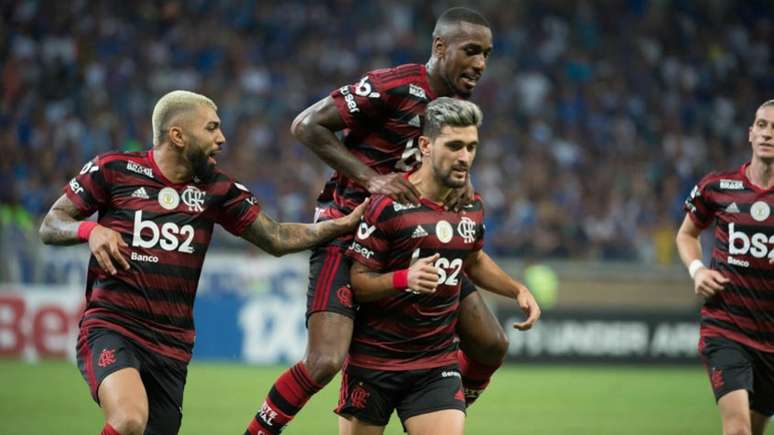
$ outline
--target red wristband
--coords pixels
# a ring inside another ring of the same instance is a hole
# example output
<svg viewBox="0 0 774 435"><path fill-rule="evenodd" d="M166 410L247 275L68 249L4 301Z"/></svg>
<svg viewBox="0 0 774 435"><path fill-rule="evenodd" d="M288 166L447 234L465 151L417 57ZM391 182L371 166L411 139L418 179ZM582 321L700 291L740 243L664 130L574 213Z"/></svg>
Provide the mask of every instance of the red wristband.
<svg viewBox="0 0 774 435"><path fill-rule="evenodd" d="M80 223L77 232L77 237L81 240L88 241L90 234L93 230L98 224L93 221L84 221Z"/></svg>
<svg viewBox="0 0 774 435"><path fill-rule="evenodd" d="M408 269L404 269L393 272L392 277L392 283L394 288L398 290L403 290L408 288Z"/></svg>

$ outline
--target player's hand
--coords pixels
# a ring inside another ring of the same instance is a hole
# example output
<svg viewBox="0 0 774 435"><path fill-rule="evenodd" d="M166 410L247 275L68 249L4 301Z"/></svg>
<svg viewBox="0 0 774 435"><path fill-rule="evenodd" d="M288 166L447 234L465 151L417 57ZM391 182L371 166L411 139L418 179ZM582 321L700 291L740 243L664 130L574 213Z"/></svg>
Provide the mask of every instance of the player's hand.
<svg viewBox="0 0 774 435"><path fill-rule="evenodd" d="M460 212L461 208L473 202L475 195L475 191L469 178L465 186L452 190L444 204L444 208L447 210L452 210L456 212Z"/></svg>
<svg viewBox="0 0 774 435"><path fill-rule="evenodd" d="M361 219L364 214L369 202L370 198L367 198L351 212L347 215L343 217L339 218L339 220L344 226L347 231L351 231L355 229L358 225Z"/></svg>
<svg viewBox="0 0 774 435"><path fill-rule="evenodd" d="M129 270L129 264L120 252L119 247L129 247L124 241L119 233L111 229L98 224L90 233L88 242L90 250L97 260L102 269L112 275L116 275L117 271L114 261L124 270Z"/></svg>
<svg viewBox="0 0 774 435"><path fill-rule="evenodd" d="M429 257L420 258L409 267L408 272L408 280L409 290L419 293L433 293L438 285L439 274L437 268L433 266L435 262L441 255L437 253Z"/></svg>
<svg viewBox="0 0 774 435"><path fill-rule="evenodd" d="M404 173L391 173L389 174L373 176L368 182L366 187L371 194L382 194L390 198L394 201L403 204L419 204L421 194L414 185L409 182Z"/></svg>
<svg viewBox="0 0 774 435"><path fill-rule="evenodd" d="M539 318L541 314L541 310L534 297L528 289L524 288L516 298L517 302L521 309L527 317L527 319L521 322L516 322L513 324L513 328L523 331L530 329Z"/></svg>
<svg viewBox="0 0 774 435"><path fill-rule="evenodd" d="M709 298L724 290L726 284L730 282L730 280L717 271L704 267L697 271L694 277L695 294L700 295L706 298Z"/></svg>

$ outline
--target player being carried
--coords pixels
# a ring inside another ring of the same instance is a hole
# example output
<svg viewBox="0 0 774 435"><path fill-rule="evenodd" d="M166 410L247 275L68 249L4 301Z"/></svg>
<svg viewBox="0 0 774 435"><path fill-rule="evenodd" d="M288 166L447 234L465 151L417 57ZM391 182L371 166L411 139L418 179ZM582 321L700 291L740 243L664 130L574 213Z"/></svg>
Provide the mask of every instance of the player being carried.
<svg viewBox="0 0 774 435"><path fill-rule="evenodd" d="M380 435L395 409L409 434L436 435L462 434L466 407L457 359L457 341L455 331L460 303L461 279L464 273L476 284L487 290L516 294L518 302L529 315L524 328L530 327L539 317L540 310L527 288L512 279L482 252L484 240L484 207L478 195L460 211L445 210L443 206L452 191L466 185L479 144L478 131L482 118L481 110L471 102L442 97L427 105L423 135L417 140L423 163L419 170L405 177L421 194L417 205L401 204L382 194L373 197L348 253L355 261L351 269L351 285L360 307L356 319L348 363L343 376L338 413L351 423L341 425L340 435Z"/></svg>
<svg viewBox="0 0 774 435"><path fill-rule="evenodd" d="M41 238L45 244L66 245L87 242L92 253L88 267L85 311L81 320L77 348L78 365L95 401L102 407L105 419L102 435L174 435L180 428L183 391L194 341L193 306L201 269L215 223L274 255L299 251L354 229L365 207L356 208L349 216L316 224L278 223L261 211L260 205L247 188L216 169L216 157L225 142L215 104L207 97L187 91L173 91L163 96L154 107L152 118L154 147L142 152L117 152L101 154L84 166L79 175L71 180L44 219L40 229ZM98 211L98 222L81 220Z"/></svg>
<svg viewBox="0 0 774 435"><path fill-rule="evenodd" d="M735 171L711 173L700 180L685 203L686 216L679 230L676 241L681 258L694 281L695 293L706 298L702 307L699 350L706 366L721 417L724 435L747 434L762 435L774 411L774 219L771 209L774 205L774 100L768 100L757 109L754 121L748 132L748 139L752 146L752 159ZM710 267L706 267L701 260L700 233L714 223L714 241Z"/></svg>
<svg viewBox="0 0 774 435"><path fill-rule="evenodd" d="M490 25L478 12L459 7L445 11L437 20L433 34L431 57L426 65L410 64L368 72L359 82L339 88L298 115L292 126L293 135L337 171L318 198L317 220L326 220L346 214L371 194L383 194L402 204L418 204L420 192L403 177L419 164L419 152L416 141L421 132L421 118L428 103L438 97L449 96L465 99L469 98L485 70L493 46ZM315 249L310 259L310 280L307 298L308 343L305 357L277 379L246 431L245 435L277 434L289 423L311 397L332 379L342 366L350 344L356 308L349 285L349 269L352 261L343 254L351 243L352 237L347 235ZM461 274L462 292L458 329L462 351L458 355L468 404L476 399L504 358L508 345L504 331L470 281ZM446 198L446 205L453 209L472 200L473 189L469 182L455 190ZM343 142L339 140L335 132L345 131ZM505 293L507 297L516 298L514 293Z"/></svg>

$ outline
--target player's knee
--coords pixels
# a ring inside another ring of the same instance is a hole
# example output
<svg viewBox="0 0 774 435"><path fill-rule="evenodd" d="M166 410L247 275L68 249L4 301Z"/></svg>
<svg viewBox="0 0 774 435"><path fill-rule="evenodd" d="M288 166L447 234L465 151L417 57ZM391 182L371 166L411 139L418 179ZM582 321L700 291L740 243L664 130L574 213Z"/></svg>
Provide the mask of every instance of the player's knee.
<svg viewBox="0 0 774 435"><path fill-rule="evenodd" d="M310 375L317 384L321 385L325 385L330 382L341 369L346 355L335 352L310 352L306 359L305 364Z"/></svg>
<svg viewBox="0 0 774 435"><path fill-rule="evenodd" d="M509 340L505 332L499 327L496 331L495 337L491 345L491 351L492 357L496 359L499 364L505 359L509 346Z"/></svg>
<svg viewBox="0 0 774 435"><path fill-rule="evenodd" d="M110 418L110 424L122 435L143 435L145 431L147 423L147 414L140 412L123 412Z"/></svg>
<svg viewBox="0 0 774 435"><path fill-rule="evenodd" d="M731 419L723 423L723 429L724 435L752 435L752 431L751 429L750 422L743 418L735 418Z"/></svg>
<svg viewBox="0 0 774 435"><path fill-rule="evenodd" d="M479 352L476 352L475 359L484 364L491 365L500 365L504 360L508 351L509 343L508 337L501 328L497 328L488 339L484 342L482 347Z"/></svg>

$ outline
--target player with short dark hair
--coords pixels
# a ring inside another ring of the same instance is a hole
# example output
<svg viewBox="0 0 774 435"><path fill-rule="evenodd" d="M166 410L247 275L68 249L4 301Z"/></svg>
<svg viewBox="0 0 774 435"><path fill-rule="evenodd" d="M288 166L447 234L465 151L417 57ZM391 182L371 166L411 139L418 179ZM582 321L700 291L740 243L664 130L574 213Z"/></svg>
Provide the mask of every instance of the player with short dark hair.
<svg viewBox="0 0 774 435"><path fill-rule="evenodd" d="M163 96L156 104L152 118L154 145L151 150L140 152L116 152L101 154L86 164L77 176L71 180L44 219L40 229L41 240L46 244L65 245L87 242L91 252L86 284L86 308L81 319L77 348L78 365L95 401L101 406L105 415L104 435L172 435L178 432L181 420L183 390L194 341L193 306L202 266L215 223L274 255L299 251L353 229L362 214L363 206L344 218L313 224L278 223L264 213L248 189L217 169L215 157L225 142L214 102L205 96L186 91L173 91ZM98 211L98 222L82 220Z"/></svg>
<svg viewBox="0 0 774 435"><path fill-rule="evenodd" d="M762 435L774 411L774 266L774 217L771 210L774 205L774 100L768 100L757 109L754 121L748 132L748 139L752 146L752 160L734 171L710 173L699 181L685 203L686 216L679 230L676 241L679 253L693 280L696 294L706 298L702 307L699 350L706 367L721 416L724 435L745 434ZM715 223L714 236L715 240L710 267L706 267L701 260L700 233Z"/></svg>
<svg viewBox="0 0 774 435"><path fill-rule="evenodd" d="M492 48L492 33L488 22L478 12L465 8L450 8L438 18L433 34L431 57L426 64L408 64L369 72L355 83L340 87L299 114L290 128L294 136L336 171L319 196L315 215L317 220L325 220L345 214L371 194L383 194L400 203L417 204L420 193L403 176L419 164L419 152L416 142L421 133L421 118L428 103L440 96L469 97L483 74ZM300 410L312 395L329 382L342 367L350 343L356 308L349 284L349 268L352 261L343 254L353 240L349 234L314 250L310 259L310 280L307 296L307 322L309 334L305 358L277 378L245 434L277 434ZM459 353L467 402L472 403L486 386L507 353L508 342L504 331L470 281L463 277L463 291L458 332L463 352ZM448 197L446 207L455 208L473 199L473 189L469 182ZM341 141L336 132L345 132Z"/></svg>
<svg viewBox="0 0 774 435"><path fill-rule="evenodd" d="M540 310L527 288L509 277L481 251L484 241L484 208L478 195L460 211L445 210L443 204L454 189L465 186L479 145L478 131L482 118L481 110L471 102L442 97L428 104L423 134L417 142L423 159L420 169L404 177L421 192L419 204L403 204L383 195L374 195L347 254L355 260L351 268L351 285L360 309L357 314L348 362L343 375L338 413L350 423L340 425L340 435L380 435L395 409L409 434L438 435L462 434L466 407L458 364L456 327L463 273L485 289L514 294L528 316L526 330L539 318Z"/></svg>

